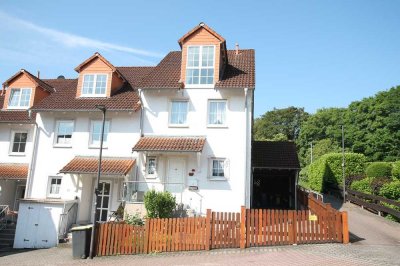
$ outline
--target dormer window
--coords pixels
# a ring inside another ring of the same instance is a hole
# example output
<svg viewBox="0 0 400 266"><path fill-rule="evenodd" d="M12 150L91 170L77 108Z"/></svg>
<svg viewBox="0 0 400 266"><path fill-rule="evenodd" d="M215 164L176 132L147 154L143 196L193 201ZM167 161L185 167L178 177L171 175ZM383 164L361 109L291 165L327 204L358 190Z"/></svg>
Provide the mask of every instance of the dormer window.
<svg viewBox="0 0 400 266"><path fill-rule="evenodd" d="M29 108L31 96L31 93L32 89L30 88L11 88L10 91L8 106L9 109L25 109Z"/></svg>
<svg viewBox="0 0 400 266"><path fill-rule="evenodd" d="M106 96L107 76L106 74L85 74L83 77L82 93L81 96L86 97L99 97Z"/></svg>
<svg viewBox="0 0 400 266"><path fill-rule="evenodd" d="M186 85L214 85L215 55L215 46L188 46L187 49L186 79Z"/></svg>

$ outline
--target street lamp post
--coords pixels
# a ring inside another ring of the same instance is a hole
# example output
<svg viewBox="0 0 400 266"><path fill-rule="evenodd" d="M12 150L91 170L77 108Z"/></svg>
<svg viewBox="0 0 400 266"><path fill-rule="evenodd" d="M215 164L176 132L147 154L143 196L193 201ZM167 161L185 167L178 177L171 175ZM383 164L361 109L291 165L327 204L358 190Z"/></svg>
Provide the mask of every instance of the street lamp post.
<svg viewBox="0 0 400 266"><path fill-rule="evenodd" d="M343 189L343 203L347 202L346 201L346 188L345 171L345 157L344 140L344 126L343 124L341 128L342 130L342 167Z"/></svg>
<svg viewBox="0 0 400 266"><path fill-rule="evenodd" d="M98 164L98 169L97 174L96 185L94 193L94 199L92 209L93 211L92 216L93 224L91 236L90 249L90 256L89 254L90 259L93 259L94 253L94 243L96 223L96 212L97 200L99 192L99 187L101 171L102 155L103 146L104 132L105 123L106 111L106 107L103 105L96 105L95 107L102 112L103 118L101 131L100 142L100 146Z"/></svg>

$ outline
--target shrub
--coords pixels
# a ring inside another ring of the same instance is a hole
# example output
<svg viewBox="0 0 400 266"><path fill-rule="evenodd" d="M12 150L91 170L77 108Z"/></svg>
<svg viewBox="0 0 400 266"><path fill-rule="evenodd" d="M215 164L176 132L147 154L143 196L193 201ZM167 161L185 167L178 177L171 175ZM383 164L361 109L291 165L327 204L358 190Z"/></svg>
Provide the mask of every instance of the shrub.
<svg viewBox="0 0 400 266"><path fill-rule="evenodd" d="M345 182L346 180L346 187L350 187L351 185L354 181L358 181L364 179L366 176L362 174L357 174L359 175L351 175L347 177L346 176Z"/></svg>
<svg viewBox="0 0 400 266"><path fill-rule="evenodd" d="M141 218L139 213L137 213L130 215L131 214L126 214L126 216L124 220L127 224L133 225L140 226L144 225L144 222L142 218Z"/></svg>
<svg viewBox="0 0 400 266"><path fill-rule="evenodd" d="M172 217L173 210L175 209L176 204L176 200L174 196L169 192L157 192L154 190L150 190L145 193L144 198L144 202L147 213L147 218L167 218Z"/></svg>
<svg viewBox="0 0 400 266"><path fill-rule="evenodd" d="M371 179L367 178L364 178L364 179L356 181L353 182L350 187L353 190L361 192L368 194L372 194L371 183Z"/></svg>
<svg viewBox="0 0 400 266"><path fill-rule="evenodd" d="M391 179L387 177L376 177L371 180L371 189L374 195L379 195L379 192L381 188L384 184L390 183Z"/></svg>
<svg viewBox="0 0 400 266"><path fill-rule="evenodd" d="M400 180L396 180L389 183L384 184L381 188L379 194L384 197L390 199L399 201L400 199Z"/></svg>
<svg viewBox="0 0 400 266"><path fill-rule="evenodd" d="M400 180L400 161L397 161L393 163L392 166L392 177L396 179Z"/></svg>
<svg viewBox="0 0 400 266"><path fill-rule="evenodd" d="M391 176L392 168L391 164L387 162L372 162L366 169L366 173L367 177L373 178L380 177L389 177Z"/></svg>
<svg viewBox="0 0 400 266"><path fill-rule="evenodd" d="M322 156L317 160L309 166L308 175L308 182L311 189L321 192L328 186L335 186L343 184L342 175L342 153L330 153ZM363 154L349 153L345 153L345 176L360 175L364 174L364 166L366 158Z"/></svg>

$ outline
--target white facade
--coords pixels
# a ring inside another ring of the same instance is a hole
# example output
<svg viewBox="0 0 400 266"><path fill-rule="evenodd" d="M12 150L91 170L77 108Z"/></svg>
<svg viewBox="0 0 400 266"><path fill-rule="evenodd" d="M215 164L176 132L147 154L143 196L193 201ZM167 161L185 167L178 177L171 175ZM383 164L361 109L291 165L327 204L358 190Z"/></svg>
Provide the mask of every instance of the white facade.
<svg viewBox="0 0 400 266"><path fill-rule="evenodd" d="M98 157L99 153L99 148L93 148L90 144L91 127L92 121L101 121L102 117L101 112L73 112L42 112L37 115L38 131L38 142L37 159L35 164L34 177L34 181L28 191L28 198L42 199L49 198L56 198L64 200L78 200L78 212L77 221L80 223L86 223L91 221L91 212L90 207L92 206L96 174L60 174L59 171L76 156L83 156ZM106 119L110 125L107 144L103 150L103 157L122 157L127 158L132 157L132 148L134 144L139 138L139 114L132 112L115 112L111 111L106 113ZM111 183L111 192L109 211L116 211L121 201L121 192L122 182L129 179L132 173L125 177L121 176L102 176L100 181L107 181ZM57 129L57 121L73 121L74 126L71 145L60 147L55 142L55 136ZM58 195L50 195L49 191L50 187L51 177L61 177L61 184Z"/></svg>
<svg viewBox="0 0 400 266"><path fill-rule="evenodd" d="M23 164L30 165L32 158L32 154L34 146L35 130L35 124L13 123L0 123L0 163L7 164ZM0 205L8 205L11 210L18 210L18 199L23 198L25 193L26 179L0 179ZM15 133L22 133L27 134L26 144L24 152L13 152L12 148L14 141Z"/></svg>
<svg viewBox="0 0 400 266"><path fill-rule="evenodd" d="M251 126L252 110L253 95L251 90L229 88L225 89L194 88L178 90L166 89L154 90L143 90L141 94L144 109L143 124L143 135L148 136L201 136L207 138L202 153L172 152L152 153L138 152L139 181L171 183L169 182L183 182L183 189L178 189L176 185L171 191L180 193L174 193L179 203L182 195L182 202L199 214L204 214L207 208L220 211L239 211L242 205L249 206L249 195L246 191L250 176L250 167L245 163L250 163L250 142L245 141L250 137ZM226 100L226 122L223 126L208 125L209 100ZM171 102L175 100L184 100L188 101L187 123L183 126L170 125ZM225 177L217 180L210 177L211 163L212 158L223 158L225 162ZM157 175L147 175L145 170L146 157L157 157ZM178 159L182 159L183 164L178 164L179 167L183 167L183 171L179 173L180 177L171 176L171 162L176 168ZM197 185L199 190L193 191L189 190L189 185ZM168 183L162 188L168 190ZM194 173L191 177L190 172Z"/></svg>

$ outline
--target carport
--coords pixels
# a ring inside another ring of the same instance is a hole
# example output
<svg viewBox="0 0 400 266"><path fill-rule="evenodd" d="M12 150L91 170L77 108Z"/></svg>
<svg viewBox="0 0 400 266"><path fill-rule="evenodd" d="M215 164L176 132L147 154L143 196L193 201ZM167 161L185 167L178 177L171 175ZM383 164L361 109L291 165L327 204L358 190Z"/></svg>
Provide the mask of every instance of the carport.
<svg viewBox="0 0 400 266"><path fill-rule="evenodd" d="M251 208L286 209L295 209L296 188L299 170L300 166L294 142L282 141L277 142L269 141L254 141L252 147L252 179Z"/></svg>

